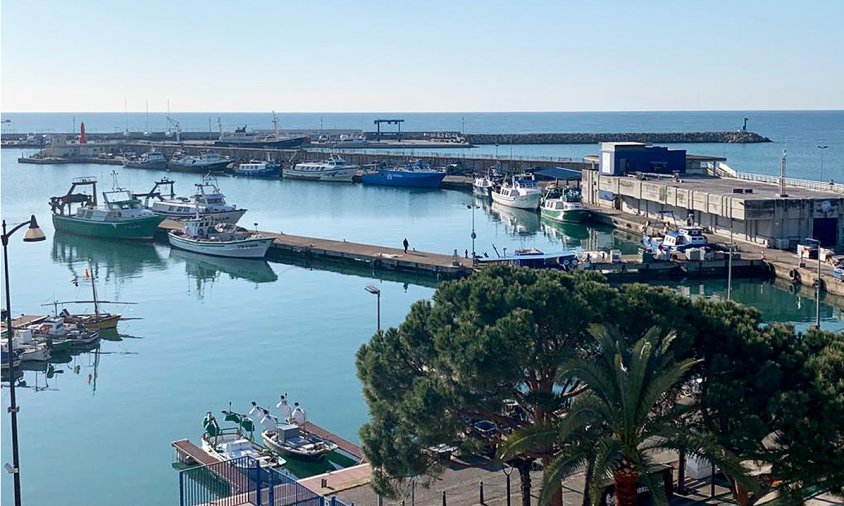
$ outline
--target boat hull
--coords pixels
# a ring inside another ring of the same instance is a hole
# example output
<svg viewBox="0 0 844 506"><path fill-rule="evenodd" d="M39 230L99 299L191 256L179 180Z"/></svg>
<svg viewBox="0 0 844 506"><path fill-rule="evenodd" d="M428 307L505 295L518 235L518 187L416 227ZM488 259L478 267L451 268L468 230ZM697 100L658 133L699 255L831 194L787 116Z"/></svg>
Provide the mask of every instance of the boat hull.
<svg viewBox="0 0 844 506"><path fill-rule="evenodd" d="M105 316L101 315L98 319L96 315L78 315L74 320L80 323L88 330L92 330L115 329L122 316L121 314L116 313Z"/></svg>
<svg viewBox="0 0 844 506"><path fill-rule="evenodd" d="M233 140L219 140L215 142L215 146L228 147L266 148L275 148L279 149L288 148L296 148L301 146L307 141L308 137L290 137L271 141L265 140L245 140L241 141Z"/></svg>
<svg viewBox="0 0 844 506"><path fill-rule="evenodd" d="M565 222L580 223L588 221L592 213L587 209L583 208L575 209L551 210L543 208L541 210L541 216L549 220L559 222Z"/></svg>
<svg viewBox="0 0 844 506"><path fill-rule="evenodd" d="M281 174L281 170L280 166L275 166L260 170L256 170L244 171L237 168L233 170L233 173L238 176L246 177L259 178L278 178Z"/></svg>
<svg viewBox="0 0 844 506"><path fill-rule="evenodd" d="M338 170L312 171L307 171L299 170L294 167L282 169L283 177L287 179L295 179L315 181L334 182L339 182L350 183L357 172L357 168L342 169Z"/></svg>
<svg viewBox="0 0 844 506"><path fill-rule="evenodd" d="M196 163L192 164L188 163L174 162L173 161L169 162L167 167L171 170L191 172L204 174L209 172L220 171L224 171L231 162L231 160L220 160L222 161L211 163Z"/></svg>
<svg viewBox="0 0 844 506"><path fill-rule="evenodd" d="M286 446L278 444L273 436L264 431L262 434L262 440L265 446L275 453L287 457L292 457L301 460L316 462L322 461L330 451L316 453L300 452Z"/></svg>
<svg viewBox="0 0 844 506"><path fill-rule="evenodd" d="M200 217L207 217L211 218L216 222L221 223L236 224L242 216L246 213L247 209L238 209L230 211L208 212L200 212ZM192 219L196 217L196 213L179 213L162 211L158 209L150 208L151 211L160 216L177 221Z"/></svg>
<svg viewBox="0 0 844 506"><path fill-rule="evenodd" d="M166 217L156 215L146 216L138 219L116 222L84 220L73 216L65 216L53 214L52 218L53 224L56 231L82 236L113 239L150 240L154 237L159 225Z"/></svg>
<svg viewBox="0 0 844 506"><path fill-rule="evenodd" d="M361 176L362 184L399 187L422 188L439 188L446 174L443 172L423 172L401 171L382 170L372 173L366 173Z"/></svg>
<svg viewBox="0 0 844 506"><path fill-rule="evenodd" d="M539 206L541 197L541 193L534 193L512 197L503 195L494 191L490 193L494 202L510 207L521 209L536 210Z"/></svg>
<svg viewBox="0 0 844 506"><path fill-rule="evenodd" d="M215 256L234 258L246 258L261 259L265 257L268 250L275 238L255 238L231 241L215 241L199 240L178 235L170 231L168 235L169 244L173 247L196 253Z"/></svg>
<svg viewBox="0 0 844 506"><path fill-rule="evenodd" d="M147 169L160 170L164 170L168 168L168 162L165 160L155 160L157 161L139 162L125 162L123 166L127 168Z"/></svg>

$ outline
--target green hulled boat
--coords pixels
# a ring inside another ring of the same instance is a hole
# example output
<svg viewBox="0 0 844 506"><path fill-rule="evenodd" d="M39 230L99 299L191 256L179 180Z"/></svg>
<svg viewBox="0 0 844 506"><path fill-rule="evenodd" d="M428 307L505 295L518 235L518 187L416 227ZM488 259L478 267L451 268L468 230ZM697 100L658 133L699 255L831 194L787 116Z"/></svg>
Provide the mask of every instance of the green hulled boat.
<svg viewBox="0 0 844 506"><path fill-rule="evenodd" d="M541 206L541 217L558 222L586 222L591 216L591 212L581 204L582 196L579 188L567 187L561 193L552 197L550 194L545 197Z"/></svg>
<svg viewBox="0 0 844 506"><path fill-rule="evenodd" d="M54 226L57 231L92 237L115 239L151 240L155 234L159 225L165 218L143 208L141 201L133 196L128 190L118 188L109 192L103 192L104 205L98 205L96 194L96 179L88 177L74 179L71 187L66 195L51 198L50 205L53 213L52 217ZM77 188L91 187L91 193L74 193ZM74 213L72 209L73 204L79 204Z"/></svg>

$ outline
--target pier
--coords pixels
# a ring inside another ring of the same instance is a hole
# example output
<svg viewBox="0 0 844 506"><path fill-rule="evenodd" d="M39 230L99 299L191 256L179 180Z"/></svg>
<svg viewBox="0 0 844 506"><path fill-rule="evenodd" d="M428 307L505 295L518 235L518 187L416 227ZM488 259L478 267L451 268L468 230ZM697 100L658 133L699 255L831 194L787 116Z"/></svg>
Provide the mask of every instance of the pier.
<svg viewBox="0 0 844 506"><path fill-rule="evenodd" d="M290 256L318 260L336 261L368 265L375 270L381 269L431 275L441 278L452 278L464 276L472 272L472 260L459 255L447 255L409 250L405 253L403 249L378 246L349 242L260 231L263 236L275 239L268 252L268 259L283 259ZM168 231L181 228L179 221L166 220L160 224L158 237L165 242Z"/></svg>

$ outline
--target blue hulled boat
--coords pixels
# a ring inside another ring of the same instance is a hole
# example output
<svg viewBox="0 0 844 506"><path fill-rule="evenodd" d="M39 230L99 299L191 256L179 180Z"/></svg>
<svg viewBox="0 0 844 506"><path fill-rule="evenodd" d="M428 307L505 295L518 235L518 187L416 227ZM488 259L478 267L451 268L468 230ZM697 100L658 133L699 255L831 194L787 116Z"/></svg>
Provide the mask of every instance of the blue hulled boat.
<svg viewBox="0 0 844 506"><path fill-rule="evenodd" d="M403 187L424 188L439 188L443 179L446 175L446 172L434 169L428 164L419 160L410 161L405 167L391 167L381 168L371 172L364 173L361 177L363 183L374 185Z"/></svg>
<svg viewBox="0 0 844 506"><path fill-rule="evenodd" d="M253 160L247 163L241 163L238 167L233 170L233 174L240 176L262 178L279 178L281 174L281 165L277 162L269 160L262 161Z"/></svg>

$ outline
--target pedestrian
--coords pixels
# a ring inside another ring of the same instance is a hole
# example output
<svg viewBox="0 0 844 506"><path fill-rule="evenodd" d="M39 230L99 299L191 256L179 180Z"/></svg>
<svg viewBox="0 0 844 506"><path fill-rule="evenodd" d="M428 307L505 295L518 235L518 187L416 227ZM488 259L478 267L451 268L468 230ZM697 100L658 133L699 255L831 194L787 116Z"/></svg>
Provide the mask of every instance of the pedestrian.
<svg viewBox="0 0 844 506"><path fill-rule="evenodd" d="M409 243L406 237L403 241L404 252L406 255L409 245Z"/></svg>
<svg viewBox="0 0 844 506"><path fill-rule="evenodd" d="M465 254L465 258L468 258L468 249L465 249L464 256Z"/></svg>

